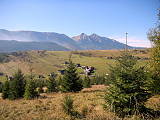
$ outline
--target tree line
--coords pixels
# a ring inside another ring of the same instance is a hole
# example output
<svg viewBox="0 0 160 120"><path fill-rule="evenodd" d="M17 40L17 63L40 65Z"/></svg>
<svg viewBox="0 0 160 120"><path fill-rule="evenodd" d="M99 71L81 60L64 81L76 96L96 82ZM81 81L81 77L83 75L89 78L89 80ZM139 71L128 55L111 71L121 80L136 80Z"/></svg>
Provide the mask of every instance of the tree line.
<svg viewBox="0 0 160 120"><path fill-rule="evenodd" d="M77 71L76 65L70 60L69 59L69 63L65 70L65 74L62 76L57 76L57 74L53 73L52 73L47 77L39 76L38 78L34 75L32 73L28 76L25 76L20 69L14 74L12 78L7 80L3 83L0 84L1 91L2 93L2 97L3 99L7 99L14 100L19 98L32 99L37 97L41 94L40 93L44 92L44 87L46 87L48 93L49 92L59 92L57 91L64 92L77 92L84 88L92 87L91 86L91 84L98 84L101 82L95 82L99 80L94 80L100 78L97 76L94 77L92 81L89 76L85 76L84 78L81 78ZM104 81L100 83L104 85Z"/></svg>

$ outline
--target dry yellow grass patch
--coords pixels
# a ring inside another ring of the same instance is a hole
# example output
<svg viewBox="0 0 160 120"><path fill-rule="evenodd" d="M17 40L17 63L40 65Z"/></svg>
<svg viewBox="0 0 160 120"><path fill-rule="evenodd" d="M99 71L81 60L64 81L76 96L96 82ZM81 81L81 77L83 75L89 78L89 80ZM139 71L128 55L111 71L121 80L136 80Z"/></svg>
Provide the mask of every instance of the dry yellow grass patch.
<svg viewBox="0 0 160 120"><path fill-rule="evenodd" d="M107 86L103 85L92 85L91 88L85 88L81 91L84 92L98 91L102 91L105 90Z"/></svg>
<svg viewBox="0 0 160 120"><path fill-rule="evenodd" d="M0 120L69 120L74 119L64 113L62 107L61 108L62 101L65 95L70 95L73 97L74 103L74 109L80 113L81 115L84 108L87 108L88 113L87 111L86 117L82 118L80 119L84 120L120 120L120 118L119 118L112 113L104 110L102 105L104 104L103 96L105 95L104 91L92 91L90 92L68 93L63 93L41 94L41 96L46 96L37 99L31 100L26 100L22 99L16 100L13 101L0 99ZM160 108L160 96L156 96L152 98L147 102L147 106L152 107L158 109ZM131 118L125 118L125 120L133 120L137 119L135 116ZM105 86L93 86L93 88L102 88ZM80 118L75 118L75 120L79 120Z"/></svg>
<svg viewBox="0 0 160 120"><path fill-rule="evenodd" d="M154 96L147 101L146 105L151 108L155 110L160 110L160 95L155 95L157 96Z"/></svg>
<svg viewBox="0 0 160 120"><path fill-rule="evenodd" d="M86 118L82 118L82 119L91 120L91 119L100 120L106 119L111 120L116 118L113 113L109 113L103 110L102 104L104 103L102 96L103 96L104 92L93 92L85 93L79 92L81 93L58 93L46 94L42 94L42 96L46 96L46 98L42 98L31 100L27 100L21 99L13 101L8 100L4 100L0 99L0 120L69 120L72 118L71 117L65 114L62 109L61 104L63 99L65 95L70 95L73 97L74 101L74 106L75 110L79 112L81 114L83 108L86 107L87 107L88 111Z"/></svg>

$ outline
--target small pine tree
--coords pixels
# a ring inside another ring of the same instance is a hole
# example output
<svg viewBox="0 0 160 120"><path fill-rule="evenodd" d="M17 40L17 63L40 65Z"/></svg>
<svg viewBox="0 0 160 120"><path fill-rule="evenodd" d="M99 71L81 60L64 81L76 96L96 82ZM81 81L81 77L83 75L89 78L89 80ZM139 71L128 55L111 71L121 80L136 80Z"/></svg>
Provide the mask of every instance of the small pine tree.
<svg viewBox="0 0 160 120"><path fill-rule="evenodd" d="M104 80L106 80L104 75L96 75L92 78L91 82L92 86L94 83L94 85L98 85L105 84L106 81Z"/></svg>
<svg viewBox="0 0 160 120"><path fill-rule="evenodd" d="M23 97L25 84L24 76L21 71L22 70L18 70L13 76L13 78L10 82L9 87L9 99L13 100L19 98Z"/></svg>
<svg viewBox="0 0 160 120"><path fill-rule="evenodd" d="M91 81L89 77L90 76L85 76L84 80L83 81L83 87L86 88L90 88L91 86Z"/></svg>
<svg viewBox="0 0 160 120"><path fill-rule="evenodd" d="M8 98L9 92L9 81L8 80L6 81L5 82L2 89L2 98L4 99Z"/></svg>
<svg viewBox="0 0 160 120"><path fill-rule="evenodd" d="M28 80L27 81L25 88L24 98L27 99L32 99L38 96L38 92L36 90L37 87L36 86L35 81L31 78Z"/></svg>
<svg viewBox="0 0 160 120"><path fill-rule="evenodd" d="M18 87L18 81L15 79L14 79L10 81L9 84L9 93L8 97L10 100L14 100L18 98L19 98L19 93L17 85Z"/></svg>
<svg viewBox="0 0 160 120"><path fill-rule="evenodd" d="M57 90L56 87L57 85L55 84L57 84L55 79L56 75L53 73L51 73L48 79L47 85L48 91L49 92L55 92Z"/></svg>
<svg viewBox="0 0 160 120"><path fill-rule="evenodd" d="M58 91L62 91L62 86L61 88L62 80L62 76L59 76L57 80L57 87Z"/></svg>
<svg viewBox="0 0 160 120"><path fill-rule="evenodd" d="M71 96L65 96L63 100L62 107L64 112L69 115L72 115L74 111L73 106L73 100Z"/></svg>
<svg viewBox="0 0 160 120"><path fill-rule="evenodd" d="M76 67L72 61L70 60L69 59L69 63L66 69L64 76L62 77L62 81L60 85L60 88L62 92L74 92L79 91L81 90L83 86L82 87L82 82L79 76L78 77L78 73L75 71L77 71Z"/></svg>
<svg viewBox="0 0 160 120"><path fill-rule="evenodd" d="M18 85L19 97L23 97L25 89L25 81L24 76L21 70L17 70L19 71L15 74L14 79L17 79L18 81Z"/></svg>
<svg viewBox="0 0 160 120"><path fill-rule="evenodd" d="M137 68L136 65L137 62L135 58L127 53L125 53L117 60L118 62L115 67L113 67L111 68L111 72L112 80L109 88L106 93L105 98L106 106L110 108L113 111L119 116L123 118L124 117L127 115L130 115L137 114L137 112L141 113L143 112L145 108L144 104L148 99L150 96L150 95L146 89L145 87L147 78L147 74L144 70L144 67Z"/></svg>

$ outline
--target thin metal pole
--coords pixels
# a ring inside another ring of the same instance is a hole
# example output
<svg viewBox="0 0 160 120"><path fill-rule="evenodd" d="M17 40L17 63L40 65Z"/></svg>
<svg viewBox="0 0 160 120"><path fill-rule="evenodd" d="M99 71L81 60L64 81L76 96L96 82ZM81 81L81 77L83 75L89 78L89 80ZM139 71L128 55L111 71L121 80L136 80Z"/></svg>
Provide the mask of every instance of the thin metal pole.
<svg viewBox="0 0 160 120"><path fill-rule="evenodd" d="M128 35L127 37L128 33L126 31L126 42L125 51L129 50L128 49L127 43L128 45L127 41L128 43L127 39Z"/></svg>
<svg viewBox="0 0 160 120"><path fill-rule="evenodd" d="M158 10L158 23L157 21L158 25L158 29L160 29L160 7Z"/></svg>

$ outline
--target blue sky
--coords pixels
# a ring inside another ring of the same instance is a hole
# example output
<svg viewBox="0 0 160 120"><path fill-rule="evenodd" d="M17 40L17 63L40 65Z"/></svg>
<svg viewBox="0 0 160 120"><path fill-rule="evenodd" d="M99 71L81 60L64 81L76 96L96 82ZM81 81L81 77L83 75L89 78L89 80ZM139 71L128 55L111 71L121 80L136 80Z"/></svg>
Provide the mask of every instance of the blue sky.
<svg viewBox="0 0 160 120"><path fill-rule="evenodd" d="M129 45L140 46L150 46L150 42L147 39L147 33L150 28L154 27L157 21L157 16L158 8L160 8L160 0L0 0L0 29L17 30L24 30L41 31L52 32L63 33L71 37L79 34L83 32L83 33L90 34L94 33L98 34L102 36L113 38L121 42L125 42L125 32L129 33L128 35Z"/></svg>

